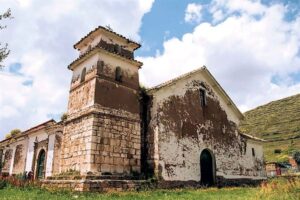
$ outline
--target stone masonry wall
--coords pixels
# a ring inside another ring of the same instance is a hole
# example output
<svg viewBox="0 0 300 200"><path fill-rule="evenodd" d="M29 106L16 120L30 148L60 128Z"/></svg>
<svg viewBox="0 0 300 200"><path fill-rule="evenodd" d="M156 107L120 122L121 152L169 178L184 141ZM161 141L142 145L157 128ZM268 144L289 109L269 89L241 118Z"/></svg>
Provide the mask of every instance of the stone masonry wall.
<svg viewBox="0 0 300 200"><path fill-rule="evenodd" d="M61 161L60 166L61 164L61 171L64 172L68 170L75 170L79 171L84 174L90 171L91 155L91 148L89 147L92 140L93 130L93 124L94 120L93 115L85 115L85 116L78 118L68 122L66 122L63 133L62 148Z"/></svg>
<svg viewBox="0 0 300 200"><path fill-rule="evenodd" d="M101 108L98 106L93 112L73 120L67 123L64 129L64 135L62 144L62 148L61 171L66 171L70 169L79 171L83 174L91 173L95 175L108 174L129 174L133 172L140 172L140 122L137 116L125 112L119 111L112 112L112 109Z"/></svg>
<svg viewBox="0 0 300 200"><path fill-rule="evenodd" d="M100 172L103 174L123 174L140 173L140 145L141 147L140 138L140 122L137 120L131 119L127 117L115 116L108 115L102 114L95 115L94 128L95 132L93 133L91 149L92 151L92 171Z"/></svg>
<svg viewBox="0 0 300 200"><path fill-rule="evenodd" d="M53 162L52 173L53 175L58 174L59 174L60 170L61 153L62 137L61 135L55 135L54 153Z"/></svg>

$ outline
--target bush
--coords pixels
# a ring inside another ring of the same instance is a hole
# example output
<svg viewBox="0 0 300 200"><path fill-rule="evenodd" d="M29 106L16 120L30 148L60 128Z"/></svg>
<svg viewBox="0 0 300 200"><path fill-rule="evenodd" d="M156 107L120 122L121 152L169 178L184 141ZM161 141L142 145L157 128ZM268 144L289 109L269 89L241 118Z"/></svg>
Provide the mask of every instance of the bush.
<svg viewBox="0 0 300 200"><path fill-rule="evenodd" d="M275 154L279 154L283 151L280 149L275 149L274 152Z"/></svg>
<svg viewBox="0 0 300 200"><path fill-rule="evenodd" d="M10 131L11 132L5 135L6 139L12 137L14 137L20 134L21 134L21 130L19 129L14 129Z"/></svg>
<svg viewBox="0 0 300 200"><path fill-rule="evenodd" d="M61 121L63 121L67 120L67 116L68 118L67 113L63 113L61 117Z"/></svg>
<svg viewBox="0 0 300 200"><path fill-rule="evenodd" d="M8 184L6 180L0 179L0 189L5 189L3 188L7 187Z"/></svg>
<svg viewBox="0 0 300 200"><path fill-rule="evenodd" d="M26 188L39 186L39 182L37 181L30 180L25 178L24 174L17 174L19 175L11 176L1 176L0 179L0 189L2 189L8 186L12 186L22 188Z"/></svg>
<svg viewBox="0 0 300 200"><path fill-rule="evenodd" d="M295 159L295 160L299 165L300 163L300 151L296 151L293 155L293 159Z"/></svg>

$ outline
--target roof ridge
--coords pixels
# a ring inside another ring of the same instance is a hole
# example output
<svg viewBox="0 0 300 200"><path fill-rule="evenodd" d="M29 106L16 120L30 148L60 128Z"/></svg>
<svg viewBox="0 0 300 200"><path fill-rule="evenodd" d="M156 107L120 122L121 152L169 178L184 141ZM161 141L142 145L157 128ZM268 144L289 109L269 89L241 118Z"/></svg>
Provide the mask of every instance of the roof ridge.
<svg viewBox="0 0 300 200"><path fill-rule="evenodd" d="M207 68L206 67L205 65L201 67L191 71L183 74L181 75L166 81L162 83L152 87L146 90L149 91L159 89L168 85L174 82L190 75L195 73L196 72L201 71Z"/></svg>
<svg viewBox="0 0 300 200"><path fill-rule="evenodd" d="M126 40L130 43L133 43L137 45L138 47L136 49L141 47L141 45L137 42L135 42L135 41L124 36L118 33L103 26L99 25L99 26L95 28L95 29L91 31L86 35L79 40L79 41L72 46L76 49L76 46L84 40L90 35L100 29L102 29L106 31L114 34Z"/></svg>

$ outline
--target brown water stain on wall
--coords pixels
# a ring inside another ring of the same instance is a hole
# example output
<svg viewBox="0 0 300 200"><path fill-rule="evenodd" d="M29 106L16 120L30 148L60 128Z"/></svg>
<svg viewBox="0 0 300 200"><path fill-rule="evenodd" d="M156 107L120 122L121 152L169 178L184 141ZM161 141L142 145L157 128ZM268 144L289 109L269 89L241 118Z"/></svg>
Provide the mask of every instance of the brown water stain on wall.
<svg viewBox="0 0 300 200"><path fill-rule="evenodd" d="M228 120L226 112L222 109L217 99L213 98L209 94L206 99L207 103L203 108L200 103L199 90L187 90L184 96L179 96L175 95L171 96L165 101L159 109L160 117L160 121L164 126L167 132L171 131L176 134L177 138L190 138L194 140L198 140L199 134L203 135L203 141L214 140L220 144L228 146L232 146L235 139L237 139L235 133L237 129L236 124Z"/></svg>
<svg viewBox="0 0 300 200"><path fill-rule="evenodd" d="M20 144L16 146L15 154L14 158L13 171L14 174L22 173L24 169L25 165L25 160L24 145L22 144Z"/></svg>
<svg viewBox="0 0 300 200"><path fill-rule="evenodd" d="M7 149L4 155L3 165L2 172L9 172L11 162L13 151L12 149L8 149L8 151Z"/></svg>
<svg viewBox="0 0 300 200"><path fill-rule="evenodd" d="M104 80L100 80L98 79L96 84L95 103L97 103L105 107L127 111L134 114L139 114L139 96L137 91L130 89L126 87L115 84L115 83Z"/></svg>

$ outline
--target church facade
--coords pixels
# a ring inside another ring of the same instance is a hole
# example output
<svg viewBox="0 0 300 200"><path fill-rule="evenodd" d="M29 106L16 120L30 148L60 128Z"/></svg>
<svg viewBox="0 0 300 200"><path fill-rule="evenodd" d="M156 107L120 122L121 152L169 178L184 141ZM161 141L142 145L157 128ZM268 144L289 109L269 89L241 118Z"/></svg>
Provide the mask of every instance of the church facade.
<svg viewBox="0 0 300 200"><path fill-rule="evenodd" d="M138 72L143 64L134 58L134 51L139 48L139 44L109 29L100 26L88 34L73 46L79 51L79 57L68 66L73 74L70 89L67 115L67 119L61 122L51 120L30 129L16 136L8 138L0 142L1 174L12 175L31 171L35 179L50 179L70 171L78 173L82 178L89 176L99 179L109 176L122 179L139 176L144 178L155 177L160 181L170 184L175 183L201 183L207 185L212 185L218 182L229 182L242 180L253 181L265 179L265 175L262 144L263 140L239 132L238 125L243 115L205 66L201 68L157 86L149 89L140 89Z"/></svg>

